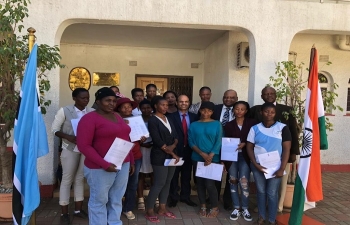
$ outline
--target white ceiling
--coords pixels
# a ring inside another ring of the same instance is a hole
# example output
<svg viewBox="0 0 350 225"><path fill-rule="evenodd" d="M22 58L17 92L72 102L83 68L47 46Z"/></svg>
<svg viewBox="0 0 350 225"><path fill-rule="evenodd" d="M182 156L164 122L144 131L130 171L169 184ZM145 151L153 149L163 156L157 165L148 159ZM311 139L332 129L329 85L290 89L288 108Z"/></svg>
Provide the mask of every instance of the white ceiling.
<svg viewBox="0 0 350 225"><path fill-rule="evenodd" d="M99 24L91 24L81 23L79 24L74 24L67 27L62 36L61 43L70 44L82 44L101 45L124 46L148 47L155 48L193 49L204 49L224 34L226 30L193 29L156 27L136 26L115 25Z"/></svg>

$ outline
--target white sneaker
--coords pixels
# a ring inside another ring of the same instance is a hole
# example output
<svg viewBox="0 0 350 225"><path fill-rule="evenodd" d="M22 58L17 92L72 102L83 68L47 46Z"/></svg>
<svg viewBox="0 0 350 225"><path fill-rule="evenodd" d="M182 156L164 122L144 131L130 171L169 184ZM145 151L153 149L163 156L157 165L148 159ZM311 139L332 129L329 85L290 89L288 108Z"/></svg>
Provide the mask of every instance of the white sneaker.
<svg viewBox="0 0 350 225"><path fill-rule="evenodd" d="M123 214L128 218L126 219L131 220L135 219L135 216L133 212L131 211L127 211L129 212L123 212Z"/></svg>
<svg viewBox="0 0 350 225"><path fill-rule="evenodd" d="M239 217L241 213L240 212L238 209L234 209L231 214L230 216L230 220L237 220Z"/></svg>
<svg viewBox="0 0 350 225"><path fill-rule="evenodd" d="M244 209L241 214L242 214L244 219L247 221L252 221L252 218L248 210L249 209Z"/></svg>

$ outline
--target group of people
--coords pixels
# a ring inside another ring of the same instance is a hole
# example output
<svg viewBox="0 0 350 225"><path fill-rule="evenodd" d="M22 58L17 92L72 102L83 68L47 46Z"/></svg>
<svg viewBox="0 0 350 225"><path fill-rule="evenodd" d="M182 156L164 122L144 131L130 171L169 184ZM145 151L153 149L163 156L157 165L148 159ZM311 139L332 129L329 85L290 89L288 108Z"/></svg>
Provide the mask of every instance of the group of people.
<svg viewBox="0 0 350 225"><path fill-rule="evenodd" d="M73 185L75 207L74 216L87 219L91 225L102 224L118 225L122 223L120 218L122 213L130 220L135 219L134 211L137 203L137 209L145 211L145 217L149 222L158 223L161 217L177 218L169 209L176 206L179 201L193 207L199 206L190 199L192 176L198 193L200 217L216 218L219 212L220 191L222 182L207 178L196 176L197 164L202 163L206 166L213 164L223 164L223 172L227 172L223 196L224 208L231 211L230 220L236 220L241 216L247 221L253 220L249 210L249 195L250 175L252 171L257 189L258 216L256 224L276 224L277 211L282 211L287 178L284 172L289 173L290 165L299 153L298 140L295 118L290 113L291 109L287 106L276 103L276 91L271 87L264 87L261 96L265 103L251 108L247 102L238 100L237 92L233 90L225 91L220 105L210 101L212 90L208 87L203 87L199 90L200 102L191 105L189 97L185 95L178 95L173 91L167 91L161 96L157 96L157 88L153 83L146 86L146 95L141 88L134 88L131 92L133 100L127 98L119 92L119 87L100 88L95 94L94 108L88 108L89 92L83 88L77 88L72 93L74 104L62 108L57 112L52 127L52 132L63 140L61 158L63 173L60 189L59 203L62 209L61 220L63 224L71 224L68 209L71 185ZM133 142L134 146L125 159L121 168L105 160L105 156L116 137L130 142L129 134L131 130L127 118L132 116L141 116L149 130L150 137L140 137L140 140ZM277 151L281 161L280 166L271 179L265 179L266 168L260 164L258 155ZM221 143L223 138L238 138L240 142L237 148L232 150L238 153L237 161L221 161ZM90 188L90 195L87 213L82 208L84 197L84 176ZM146 201L142 193L147 173L151 179L151 186ZM174 159L177 164L181 158L184 162L182 166L164 166L165 159ZM75 132L72 124L72 119L80 119Z"/></svg>

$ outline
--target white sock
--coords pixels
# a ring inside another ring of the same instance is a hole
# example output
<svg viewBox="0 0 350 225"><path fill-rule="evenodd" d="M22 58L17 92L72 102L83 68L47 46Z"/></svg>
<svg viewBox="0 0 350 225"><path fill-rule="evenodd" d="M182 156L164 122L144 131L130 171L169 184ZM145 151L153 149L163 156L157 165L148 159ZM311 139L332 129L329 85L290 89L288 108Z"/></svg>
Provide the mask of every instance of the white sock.
<svg viewBox="0 0 350 225"><path fill-rule="evenodd" d="M80 213L80 210L76 211L74 211L75 214Z"/></svg>

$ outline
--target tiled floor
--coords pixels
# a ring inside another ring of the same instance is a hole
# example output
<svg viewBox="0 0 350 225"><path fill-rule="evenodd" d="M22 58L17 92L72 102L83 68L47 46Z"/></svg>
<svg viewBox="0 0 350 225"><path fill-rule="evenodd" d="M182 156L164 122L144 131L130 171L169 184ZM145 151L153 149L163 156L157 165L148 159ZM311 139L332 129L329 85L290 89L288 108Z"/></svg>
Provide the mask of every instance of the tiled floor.
<svg viewBox="0 0 350 225"><path fill-rule="evenodd" d="M318 203L316 208L306 211L306 215L327 225L338 224L350 224L350 173L323 173L323 180L324 200ZM223 225L230 224L252 224L252 222L246 222L243 218L239 218L236 222L229 219L230 212L224 210L221 205L219 216L215 219L200 218L197 214L198 208L190 207L180 202L176 208L170 210L176 214L177 219L165 219L161 217L161 223L157 224L164 225L212 225L219 224ZM39 207L36 212L37 214L36 225L51 225L60 224L60 208L58 204L58 198L43 198ZM122 214L123 224L136 225L141 225L152 224L144 219L144 212L135 210L136 218L137 219L128 221ZM250 205L251 212L254 220L257 218L257 213L253 213L253 209L256 205L256 200L255 195L252 195ZM72 217L72 225L87 225L88 221ZM8 225L13 224L10 222L0 222L0 225ZM192 200L198 203L197 196L192 196ZM72 213L74 208L69 208Z"/></svg>

